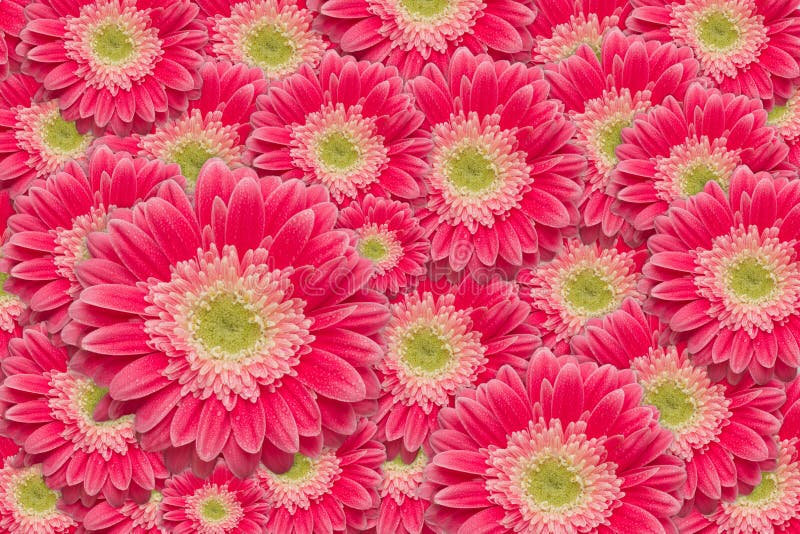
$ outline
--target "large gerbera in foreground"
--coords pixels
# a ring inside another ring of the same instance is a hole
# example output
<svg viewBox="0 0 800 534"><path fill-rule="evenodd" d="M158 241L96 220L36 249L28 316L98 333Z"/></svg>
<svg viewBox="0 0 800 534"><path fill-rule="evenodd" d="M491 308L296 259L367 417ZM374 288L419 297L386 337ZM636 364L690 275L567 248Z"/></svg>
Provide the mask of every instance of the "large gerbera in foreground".
<svg viewBox="0 0 800 534"><path fill-rule="evenodd" d="M100 132L109 126L116 134L126 134L132 130L141 131L158 119L185 110L191 93L200 86L200 78L197 73L202 61L200 51L208 37L197 18L198 7L185 0L69 0L65 2L39 0L26 7L28 22L20 36L22 41L17 50L24 59L21 71L36 77L58 102L65 120L89 119Z"/></svg>
<svg viewBox="0 0 800 534"><path fill-rule="evenodd" d="M641 33L648 38L690 47L700 62L704 74L711 79L724 91L768 100L776 96L788 98L795 82L800 78L800 50L797 46L797 40L800 35L800 14L793 0L679 0L675 1L655 0L632 0L634 8L627 22L628 28Z"/></svg>
<svg viewBox="0 0 800 534"><path fill-rule="evenodd" d="M134 209L132 221L112 217L105 232L91 233L86 244L92 256L77 267L87 286L69 312L86 334L76 341L81 349L72 361L108 388L112 398L123 403L121 413L132 412L144 446L151 450L165 450L169 468L177 471L190 462L200 473L221 455L237 477L252 473L261 457L268 466L288 466L294 453L317 454L322 443L321 429L352 428L360 401L378 396L378 383L371 367L381 356L380 346L373 340L388 316L383 295L362 289L371 272L369 262L359 257L345 232L335 231L336 210L323 187L307 187L297 180L257 179L250 169L231 171L216 158L205 165L198 178L194 207L179 186L166 184L158 195Z"/></svg>
<svg viewBox="0 0 800 534"><path fill-rule="evenodd" d="M3 459L4 464L0 471L0 528L4 533L13 534L73 534L78 527L78 523L66 513L58 509L61 497L60 493L49 488L43 479L41 463L25 467L20 457Z"/></svg>
<svg viewBox="0 0 800 534"><path fill-rule="evenodd" d="M569 141L575 131L560 111L558 103L547 98L549 87L538 69L504 61L496 62L486 55L475 56L466 49L460 49L443 72L431 64L411 84L418 104L425 113L434 146L429 155L431 173L425 178L428 191L427 205L418 213L431 238L433 260L446 260L452 270L458 271L482 267L509 266L513 268L536 261L540 256L549 257L561 246L562 233L573 230L578 221L577 202L582 191L578 177L584 167L584 159Z"/></svg>
<svg viewBox="0 0 800 534"><path fill-rule="evenodd" d="M686 342L697 363L710 366L716 376L728 374L731 380L741 373L748 373L760 384L775 376L787 381L794 377L800 362L800 264L797 251L800 214L796 199L800 194L800 181L773 177L766 173L753 174L744 167L732 176L727 195L716 182L708 184L703 192L674 206L667 215L657 218L655 235L647 243L653 255L644 270L650 298L647 304L673 331L675 339Z"/></svg>
<svg viewBox="0 0 800 534"><path fill-rule="evenodd" d="M419 128L423 120L421 113L414 108L412 96L404 90L404 82L395 68L365 61L357 62L351 57L329 52L324 57L318 73L305 64L297 74L273 83L267 94L258 98L258 112L253 115L252 123L255 128L247 144L253 165L269 173L279 173L285 178L303 178L306 182L324 184L337 204L372 193L376 196L389 196L410 200L421 197L420 176L426 173L427 167L422 159L431 146L426 134Z"/></svg>
<svg viewBox="0 0 800 534"><path fill-rule="evenodd" d="M542 350L532 357L525 382L510 368L501 368L498 378L480 386L475 393L465 394L441 413L442 429L432 434L433 467L427 471L429 489L434 493L430 519L445 531L461 534L476 532L520 532L595 533L664 532L681 506L676 493L684 478L681 461L667 453L672 436L657 424L657 413L653 407L640 406L643 393L631 372L591 363L579 364L571 355L556 359L548 350Z"/></svg>

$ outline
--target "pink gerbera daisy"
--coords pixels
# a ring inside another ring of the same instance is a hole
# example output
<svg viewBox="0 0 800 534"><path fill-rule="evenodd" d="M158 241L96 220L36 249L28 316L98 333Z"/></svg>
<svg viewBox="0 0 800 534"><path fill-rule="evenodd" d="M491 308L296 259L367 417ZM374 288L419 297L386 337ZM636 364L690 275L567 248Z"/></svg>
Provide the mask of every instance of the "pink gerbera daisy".
<svg viewBox="0 0 800 534"><path fill-rule="evenodd" d="M569 353L569 343L572 337L582 332L587 321L593 318L602 317L618 309L626 298L631 297L642 301L643 295L636 289L642 267L647 257L646 249L632 250L619 240L605 249L599 243L585 244L571 238L551 262L541 264L533 270L523 270L518 277L523 298L532 304L531 322L540 328L545 344L559 354Z"/></svg>
<svg viewBox="0 0 800 534"><path fill-rule="evenodd" d="M413 215L410 207L404 203L368 195L361 201L355 201L340 212L337 226L355 231L356 249L360 255L373 263L374 271L369 283L370 287L383 292L395 293L414 285L419 277L425 274L425 266L429 256L430 245L418 220Z"/></svg>
<svg viewBox="0 0 800 534"><path fill-rule="evenodd" d="M4 458L4 464L0 471L0 528L4 533L13 534L73 534L78 526L77 522L58 508L61 498L60 493L48 487L43 477L41 464L24 466L21 458Z"/></svg>
<svg viewBox="0 0 800 534"><path fill-rule="evenodd" d="M537 16L531 28L535 41L533 53L533 60L538 63L558 62L568 58L577 52L581 45L588 45L595 53L600 54L602 41L611 30L620 27L624 28L624 23L631 9L629 0L532 0ZM575 87L579 90L586 89L581 87Z"/></svg>
<svg viewBox="0 0 800 534"><path fill-rule="evenodd" d="M45 178L59 170L70 160L83 160L87 149L92 140L92 135L79 133L74 122L63 120L56 101L44 98L43 89L33 78L18 73L0 83L0 181L4 189L8 189L12 196L24 193L34 178Z"/></svg>
<svg viewBox="0 0 800 534"><path fill-rule="evenodd" d="M188 181L192 191L200 170L206 161L215 157L221 159L231 168L243 166L244 143L252 131L249 121L255 110L256 97L263 93L267 84L259 70L239 64L235 65L222 61L204 63L199 72L202 80L202 87L199 98L189 102L188 110L183 114L164 123L159 123L146 134L136 134L122 138L108 136L99 140L117 150L124 150L145 157L179 165L181 173Z"/></svg>
<svg viewBox="0 0 800 534"><path fill-rule="evenodd" d="M767 382L773 375L785 380L793 379L800 364L800 265L797 255L800 210L796 209L795 195L800 195L800 181L772 177L766 173L754 174L742 167L731 177L727 195L716 182L707 185L704 191L672 207L668 215L657 218L656 232L648 244L653 255L644 270L649 298L647 305L673 331L675 340L686 342L697 364L709 365L715 378L728 373L730 381L735 381L737 375L747 372L759 383Z"/></svg>
<svg viewBox="0 0 800 534"><path fill-rule="evenodd" d="M121 506L128 495L139 500L155 488L155 479L167 477L160 455L143 451L138 445L132 416L112 420L102 416L108 403L107 391L89 378L67 369L67 350L53 345L42 331L31 328L9 344L9 356L1 362L5 379L0 391L2 405L2 431L22 446L27 462L43 462L43 473L49 485L64 492L66 502L73 502L80 498L90 503L95 496L101 495L114 505Z"/></svg>
<svg viewBox="0 0 800 534"><path fill-rule="evenodd" d="M692 363L685 351L672 346L661 346L658 341L663 337L660 326L644 315L638 303L628 300L622 309L601 320L591 320L585 336L575 338L573 345L578 353L602 364L609 363L619 367L632 369L644 390L643 403L658 408L659 424L674 435L669 451L686 463L687 478L682 490L682 497L707 512L716 508L721 501L732 502L743 487L749 490L757 482L760 469L773 465L777 454L775 435L780 427L778 410L785 399L781 385L776 382L757 387L749 377L734 385L712 382L705 368Z"/></svg>
<svg viewBox="0 0 800 534"><path fill-rule="evenodd" d="M394 456L381 465L382 479L380 489L381 501L379 514L374 534L433 534L434 532L424 520L424 515L429 506L429 501L421 495L421 489L424 478L424 471L428 464L428 455L421 449L413 453L401 450L396 450Z"/></svg>
<svg viewBox="0 0 800 534"><path fill-rule="evenodd" d="M576 125L575 138L578 145L584 148L588 161L586 193L581 206L583 233L588 240L600 235L614 236L621 232L630 243L638 241L632 227L609 209L614 199L605 192L618 160L616 149L622 142L621 133L624 128L632 126L637 115L663 102L668 95L682 100L689 85L698 79L698 65L688 49L652 41L646 42L640 37L625 37L619 30L609 32L596 51L586 48L564 61L548 67L547 76L552 86L552 95L564 102L565 108Z"/></svg>
<svg viewBox="0 0 800 534"><path fill-rule="evenodd" d="M315 454L322 445L321 429L353 428L361 401L378 396L378 383L371 367L381 356L380 346L373 340L388 318L384 296L363 287L371 273L370 262L359 257L345 232L333 230L337 213L324 188L271 177L258 181L251 169L230 170L216 158L201 169L193 206L177 184L164 185L155 197L135 207L131 221L112 216L106 231L90 234L87 245L92 255L77 268L87 287L70 309L71 317L84 328L73 363L110 388L110 397L122 403L120 413L133 412L144 445L150 450L165 450L169 467L176 471L191 462L200 473L222 455L237 477L252 473L261 457L269 466L290 460L295 453Z"/></svg>
<svg viewBox="0 0 800 534"><path fill-rule="evenodd" d="M24 11L25 7L31 0L6 0L3 4L3 15L0 19L0 79L5 79L11 71L18 71L20 62L22 59L16 52L16 46L19 42L19 35L26 22Z"/></svg>
<svg viewBox="0 0 800 534"><path fill-rule="evenodd" d="M102 131L109 127L117 134L146 130L156 119L185 110L188 99L201 83L198 71L203 59L199 52L205 44L207 37L202 25L196 18L199 7L186 0L71 0L64 2L37 0L26 8L28 22L20 35L22 41L16 51L25 58L21 70L39 80L57 102L66 120L90 119L95 128Z"/></svg>
<svg viewBox="0 0 800 534"><path fill-rule="evenodd" d="M372 61L379 61L399 68L404 77L408 78L419 74L427 64L437 65L440 70L445 70L457 47L465 47L476 54L485 53L504 58L514 55L529 56L534 41L528 28L536 17L529 0L315 0L308 5L321 12L316 26L345 52Z"/></svg>
<svg viewBox="0 0 800 534"><path fill-rule="evenodd" d="M265 171L281 173L284 178L301 178L310 183L320 183L326 186L337 205L372 192L377 196L391 196L403 199L415 199L421 195L420 176L426 173L427 167L422 159L431 146L424 131L419 129L423 116L413 107L413 99L403 88L404 82L395 68L367 62L357 62L351 57L329 52L324 57L318 74L305 64L297 74L273 83L266 95L258 98L259 111L251 118L255 129L247 143L254 166Z"/></svg>
<svg viewBox="0 0 800 534"><path fill-rule="evenodd" d="M547 99L549 88L539 69L504 61L494 62L488 55L475 56L464 48L455 53L449 68L442 71L432 65L410 83L431 130L434 147L429 156L431 171L426 180L428 191L427 206L418 213L431 237L433 260L447 260L452 270L509 265L515 268L535 261L539 256L550 257L561 245L562 234L578 223L578 213L575 206L582 190L578 177L584 168L584 159L569 142L575 130L560 112L558 103Z"/></svg>
<svg viewBox="0 0 800 534"><path fill-rule="evenodd" d="M675 200L688 198L699 193L707 182L714 181L727 192L734 170L739 166L747 166L753 171L780 171L793 167L785 161L789 149L775 130L767 125L767 115L759 101L707 89L697 84L690 86L682 102L670 96L646 115L635 120L633 128L622 131L622 142L615 151L619 161L612 174L608 192L617 199L612 209L625 218L636 230L651 233L654 219L665 211Z"/></svg>
<svg viewBox="0 0 800 534"><path fill-rule="evenodd" d="M207 478L200 478L189 471L167 480L161 496L160 511L161 522L167 532L209 534L261 534L266 532L264 527L268 511L267 497L255 478L238 479L224 465L219 464Z"/></svg>
<svg viewBox="0 0 800 534"><path fill-rule="evenodd" d="M233 3L223 0L198 0L209 34L209 41L206 50L209 55L216 58L260 68L268 80L282 79L299 71L301 65L307 64L314 69L318 66L328 45L321 34L312 29L313 16L303 0L247 0Z"/></svg>
<svg viewBox="0 0 800 534"><path fill-rule="evenodd" d="M82 516L82 526L88 534L166 534L170 532L161 526L158 516L159 508L163 498L161 491L153 490L148 500L142 504L129 500L117 508L105 501L98 502Z"/></svg>
<svg viewBox="0 0 800 534"><path fill-rule="evenodd" d="M431 522L444 531L461 534L483 531L568 534L583 533L663 532L681 507L677 492L684 476L681 462L667 452L672 436L658 425L656 409L639 405L643 394L632 373L590 363L579 364L571 355L556 359L548 350L541 350L531 359L525 382L510 368L501 369L497 378L478 387L477 391L462 395L453 407L441 412L442 429L435 432L430 440L434 451L426 485L432 493Z"/></svg>
<svg viewBox="0 0 800 534"><path fill-rule="evenodd" d="M788 157L789 161L796 166L800 166L800 92L796 91L787 99L781 99L773 102L768 114L768 123L776 128L781 137L790 149Z"/></svg>
<svg viewBox="0 0 800 534"><path fill-rule="evenodd" d="M330 534L342 532L363 532L374 526L375 514L379 499L376 489L382 480L378 471L386 456L383 446L372 438L377 430L373 423L362 420L348 432L349 436L336 448L325 447L315 455L296 454L287 471L277 472L264 468L259 469L255 476L266 493L266 501L269 506L266 523L267 531L284 534Z"/></svg>
<svg viewBox="0 0 800 534"><path fill-rule="evenodd" d="M15 200L16 214L9 218L10 235L3 249L2 265L10 274L6 286L9 291L19 296L30 308L33 321L44 322L51 333L61 330L69 320L67 309L82 287L76 272L76 267L92 255L86 247L86 236L93 231L104 230L109 216L118 211L124 211L140 200L151 196L165 180L183 182L176 166L166 166L160 162L150 162L121 153L114 154L104 147L94 152L88 165L88 173L80 164L69 162L64 170L45 180L35 180L28 192Z"/></svg>
<svg viewBox="0 0 800 534"><path fill-rule="evenodd" d="M468 277L457 287L445 282L423 283L417 291L404 296L392 304L392 316L383 334L385 349L383 358L378 367L383 380L383 392L375 418L386 439L392 441L401 439L407 451L415 451L425 443L431 431L439 427L438 416L441 408L452 405L457 394L493 377L501 366L509 365L521 372L526 367L528 355L541 344L535 330L528 324L529 306L520 300L515 285L498 280L482 285Z"/></svg>

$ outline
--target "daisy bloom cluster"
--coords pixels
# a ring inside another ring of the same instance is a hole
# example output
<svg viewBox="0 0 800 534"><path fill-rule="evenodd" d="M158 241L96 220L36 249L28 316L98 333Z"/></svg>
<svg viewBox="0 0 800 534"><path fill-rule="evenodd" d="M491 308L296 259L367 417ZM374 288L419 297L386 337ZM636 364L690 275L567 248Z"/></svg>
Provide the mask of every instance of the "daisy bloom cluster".
<svg viewBox="0 0 800 534"><path fill-rule="evenodd" d="M0 0L0 534L800 534L800 3L784 0Z"/></svg>

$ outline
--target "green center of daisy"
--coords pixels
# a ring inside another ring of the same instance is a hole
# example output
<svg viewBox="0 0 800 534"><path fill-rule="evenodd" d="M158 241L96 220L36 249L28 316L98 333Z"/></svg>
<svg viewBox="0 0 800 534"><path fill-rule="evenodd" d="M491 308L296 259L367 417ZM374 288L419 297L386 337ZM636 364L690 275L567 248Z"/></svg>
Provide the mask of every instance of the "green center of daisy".
<svg viewBox="0 0 800 534"><path fill-rule="evenodd" d="M714 181L724 187L726 181L721 178L716 170L707 164L703 163L698 163L689 168L682 176L682 191L685 196L693 196L701 192L709 181Z"/></svg>
<svg viewBox="0 0 800 534"><path fill-rule="evenodd" d="M135 50L135 44L130 35L117 24L113 23L109 23L104 25L97 29L93 36L92 43L92 48L96 56L105 63L114 64L119 64L128 60L133 54Z"/></svg>
<svg viewBox="0 0 800 534"><path fill-rule="evenodd" d="M9 277L9 273L0 272L0 296L5 296L10 295L5 291L4 286L6 282Z"/></svg>
<svg viewBox="0 0 800 534"><path fill-rule="evenodd" d="M428 373L433 373L446 368L453 356L449 346L432 328L423 327L415 330L408 334L402 344L404 359L407 365L417 370Z"/></svg>
<svg viewBox="0 0 800 534"><path fill-rule="evenodd" d="M692 397L680 385L673 381L665 381L645 393L644 400L645 403L656 407L659 411L659 421L664 427L675 430L691 420L696 412L696 407Z"/></svg>
<svg viewBox="0 0 800 534"><path fill-rule="evenodd" d="M340 132L332 132L327 135L319 142L318 151L319 158L326 167L339 171L347 171L353 168L358 162L360 158L360 153L356 144L344 134Z"/></svg>
<svg viewBox="0 0 800 534"><path fill-rule="evenodd" d="M201 143L197 141L188 141L183 143L172 152L171 159L173 162L179 165L182 174L188 179L191 184L195 184L202 166L209 160L217 155L209 150Z"/></svg>
<svg viewBox="0 0 800 534"><path fill-rule="evenodd" d="M200 509L200 514L203 519L204 520L210 523L215 523L226 519L229 513L228 508L222 500L216 497L210 497L202 502Z"/></svg>
<svg viewBox="0 0 800 534"><path fill-rule="evenodd" d="M564 296L573 309L579 310L589 314L601 314L612 305L615 299L613 286L601 276L596 269L587 268L578 271L570 276L564 283Z"/></svg>
<svg viewBox="0 0 800 534"><path fill-rule="evenodd" d="M109 389L98 386L92 381L88 381L81 389L81 393L79 403L88 419L94 420L94 413L96 408L100 402L107 393Z"/></svg>
<svg viewBox="0 0 800 534"><path fill-rule="evenodd" d="M782 123L787 118L790 113L790 107L787 105L774 105L772 109L768 113L768 123L772 125L778 125Z"/></svg>
<svg viewBox="0 0 800 534"><path fill-rule="evenodd" d="M388 252L388 249L384 243L377 237L369 237L371 238L364 239L359 242L357 249L360 255L361 256L374 262L378 262L385 258Z"/></svg>
<svg viewBox="0 0 800 534"><path fill-rule="evenodd" d="M739 497L740 502L752 505L756 505L771 501L773 499L778 488L777 478L775 474L771 472L762 473L761 482L755 487L751 493L747 495L743 495Z"/></svg>
<svg viewBox="0 0 800 534"><path fill-rule="evenodd" d="M65 121L58 113L43 126L42 137L45 144L54 152L64 154L68 154L80 149L85 141L85 137L78 132L74 121Z"/></svg>
<svg viewBox="0 0 800 534"><path fill-rule="evenodd" d="M697 28L697 35L700 41L707 47L718 50L726 50L737 44L739 40L740 33L735 21L730 18L724 11L715 10L706 14L699 22Z"/></svg>
<svg viewBox="0 0 800 534"><path fill-rule="evenodd" d="M295 50L292 40L290 39L273 24L264 24L253 29L244 40L243 45L245 51L255 64L262 67L278 67L284 65L293 57Z"/></svg>
<svg viewBox="0 0 800 534"><path fill-rule="evenodd" d="M298 453L294 455L294 459L291 468L286 472L277 476L285 480L295 482L304 480L312 474L314 470L314 463L309 457Z"/></svg>
<svg viewBox="0 0 800 534"><path fill-rule="evenodd" d="M607 161L617 163L618 159L615 150L622 142L621 134L623 129L631 125L630 120L618 119L607 124L598 132L597 143L599 152L605 157Z"/></svg>
<svg viewBox="0 0 800 534"><path fill-rule="evenodd" d="M437 17L447 12L450 5L450 0L400 0L403 6L409 14L425 19L429 19Z"/></svg>
<svg viewBox="0 0 800 534"><path fill-rule="evenodd" d="M450 180L457 188L473 193L480 193L490 188L497 178L497 172L491 159L482 151L475 147L467 147L461 149L453 155L448 164L448 176Z"/></svg>
<svg viewBox="0 0 800 534"><path fill-rule="evenodd" d="M575 503L581 496L583 490L579 477L562 461L555 458L548 458L532 467L526 474L524 480L528 495L538 504L556 508L561 508Z"/></svg>
<svg viewBox="0 0 800 534"><path fill-rule="evenodd" d="M731 291L738 297L744 300L751 301L761 301L769 298L777 286L772 271L765 266L756 258L749 257L739 261L730 268L728 272L728 284Z"/></svg>
<svg viewBox="0 0 800 534"><path fill-rule="evenodd" d="M33 473L23 480L19 482L15 489L15 497L20 506L30 513L35 514L43 514L54 510L59 497L58 493L47 486L41 475L37 473Z"/></svg>
<svg viewBox="0 0 800 534"><path fill-rule="evenodd" d="M262 329L257 320L257 315L233 295L223 293L213 297L195 310L195 335L204 346L209 349L218 349L229 355L234 355L255 346L263 335Z"/></svg>

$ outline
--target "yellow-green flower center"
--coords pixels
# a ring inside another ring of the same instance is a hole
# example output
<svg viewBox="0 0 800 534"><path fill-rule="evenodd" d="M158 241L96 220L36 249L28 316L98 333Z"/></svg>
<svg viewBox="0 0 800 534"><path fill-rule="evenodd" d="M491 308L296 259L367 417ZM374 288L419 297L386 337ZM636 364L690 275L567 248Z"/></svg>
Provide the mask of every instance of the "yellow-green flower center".
<svg viewBox="0 0 800 534"><path fill-rule="evenodd" d="M450 346L432 328L422 327L411 331L402 342L402 352L405 363L413 369L428 373L433 373L446 368L453 356Z"/></svg>
<svg viewBox="0 0 800 534"><path fill-rule="evenodd" d="M706 47L717 50L726 50L732 48L738 43L740 35L739 29L735 22L723 11L715 10L708 13L700 19L697 28L697 35L699 39Z"/></svg>
<svg viewBox="0 0 800 534"><path fill-rule="evenodd" d="M772 295L776 288L776 281L771 270L765 266L756 258L751 257L742 259L731 267L728 272L728 285L731 291L742 300L759 302L769 299Z"/></svg>
<svg viewBox="0 0 800 534"><path fill-rule="evenodd" d="M97 386L93 381L88 381L82 386L79 403L85 414L89 420L94 420L94 412L97 406L107 393L109 389Z"/></svg>
<svg viewBox="0 0 800 534"><path fill-rule="evenodd" d="M580 480L564 461L556 458L548 458L532 467L525 475L524 482L529 496L539 505L554 508L561 508L568 507L578 501L583 492L583 488Z"/></svg>
<svg viewBox="0 0 800 534"><path fill-rule="evenodd" d="M401 0L401 3L408 13L419 18L426 19L430 19L435 18L447 12L450 5L450 0Z"/></svg>
<svg viewBox="0 0 800 534"><path fill-rule="evenodd" d="M618 160L615 150L622 142L621 134L623 129L631 125L630 121L623 119L618 119L603 126L598 133L597 138L597 148L607 161L617 164Z"/></svg>
<svg viewBox="0 0 800 534"><path fill-rule="evenodd" d="M482 151L475 147L465 147L456 152L447 163L449 180L458 188L469 193L480 193L490 188L497 178L497 171L491 159Z"/></svg>
<svg viewBox="0 0 800 534"><path fill-rule="evenodd" d="M92 38L92 48L95 55L103 62L109 64L119 64L129 60L134 53L135 49L135 44L129 33L123 30L118 24L112 23L108 23L97 29Z"/></svg>
<svg viewBox="0 0 800 534"><path fill-rule="evenodd" d="M761 481L753 490L750 494L739 496L739 504L756 505L764 504L772 501L778 489L778 483L775 473L765 471L762 475Z"/></svg>
<svg viewBox="0 0 800 534"><path fill-rule="evenodd" d="M573 273L564 283L564 297L572 308L581 312L591 315L604 313L614 303L615 297L613 286L594 269L586 268Z"/></svg>
<svg viewBox="0 0 800 534"><path fill-rule="evenodd" d="M69 154L81 149L85 141L86 137L78 132L74 121L65 121L60 115L56 115L43 125L42 134L42 138L44 142L53 152L61 154Z"/></svg>
<svg viewBox="0 0 800 534"><path fill-rule="evenodd" d="M262 337L263 332L256 313L250 309L233 295L223 293L213 297L195 309L195 335L206 349L218 349L227 355L236 355L243 351L253 348Z"/></svg>
<svg viewBox="0 0 800 534"><path fill-rule="evenodd" d="M374 262L378 262L384 259L388 253L388 249L382 241L376 237L369 237L371 238L364 239L359 242L357 249L360 255L361 256Z"/></svg>
<svg viewBox="0 0 800 534"><path fill-rule="evenodd" d="M713 181L717 182L724 189L727 185L726 180L722 179L714 168L704 163L698 163L689 168L682 176L682 191L685 196L692 196L700 193L708 182Z"/></svg>
<svg viewBox="0 0 800 534"><path fill-rule="evenodd" d="M205 163L216 155L198 141L186 141L179 146L172 152L170 160L179 165L182 174L189 180L190 184L195 184L197 180L199 173Z"/></svg>
<svg viewBox="0 0 800 534"><path fill-rule="evenodd" d="M290 469L286 472L278 475L282 479L293 482L296 482L307 479L314 471L314 462L308 457L302 454L297 453L294 457L293 463Z"/></svg>
<svg viewBox="0 0 800 534"><path fill-rule="evenodd" d="M678 384L673 381L668 380L659 384L645 393L644 400L645 403L656 407L659 411L659 421L665 427L672 430L677 430L692 419L696 411L696 406L693 398Z"/></svg>
<svg viewBox="0 0 800 534"><path fill-rule="evenodd" d="M200 507L200 513L204 521L211 523L219 522L227 518L229 513L227 506L218 498L212 497L205 500Z"/></svg>
<svg viewBox="0 0 800 534"><path fill-rule="evenodd" d="M40 474L36 473L32 473L26 478L18 483L15 489L15 497L20 506L29 513L34 514L43 514L54 511L59 497L58 493L48 487Z"/></svg>
<svg viewBox="0 0 800 534"><path fill-rule="evenodd" d="M296 54L293 42L273 24L263 24L253 29L246 37L243 44L246 53L257 66L267 69L283 66Z"/></svg>
<svg viewBox="0 0 800 534"><path fill-rule="evenodd" d="M360 160L360 153L356 144L349 138L341 132L332 132L327 135L319 142L318 151L319 159L327 168L342 172L351 170Z"/></svg>
<svg viewBox="0 0 800 534"><path fill-rule="evenodd" d="M772 109L768 113L768 123L772 125L778 125L782 123L786 119L787 119L790 113L790 107L787 105L774 105Z"/></svg>

